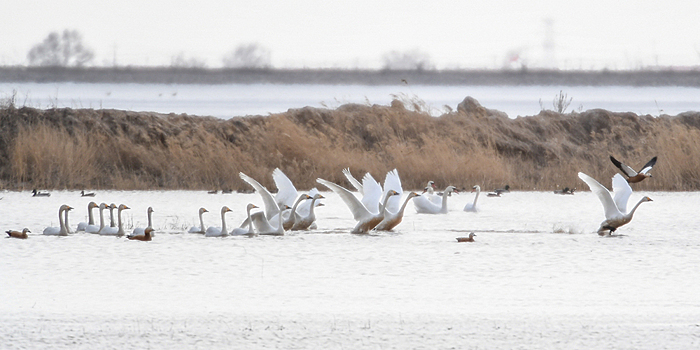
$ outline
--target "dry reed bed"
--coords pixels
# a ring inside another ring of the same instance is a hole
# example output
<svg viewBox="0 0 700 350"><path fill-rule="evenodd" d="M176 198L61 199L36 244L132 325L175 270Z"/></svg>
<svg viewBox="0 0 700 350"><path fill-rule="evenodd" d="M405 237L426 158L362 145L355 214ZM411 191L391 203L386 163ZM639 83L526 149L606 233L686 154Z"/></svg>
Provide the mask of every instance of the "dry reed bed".
<svg viewBox="0 0 700 350"><path fill-rule="evenodd" d="M132 189L222 189L247 190L249 186L239 179L238 172L242 171L258 179L270 189L275 188L269 173L278 166L302 189L316 187L315 178L320 177L347 185L340 169L347 167L358 177L368 171L381 181L388 170L398 168L405 188L420 189L431 178L441 187L451 184L468 188L477 183L487 189L507 184L516 189L549 190L565 186L586 189L575 173L583 171L607 184L616 170L607 158L610 154L637 168L655 155L660 156L652 178L636 186L642 190L700 190L700 112L656 117L596 110L567 114L545 111L535 116L509 119L500 112L486 109L470 98L465 98L456 111L437 117L405 108L402 102L394 101L391 106L344 105L336 109L304 108L264 117L245 117L223 120L207 117L112 110L15 108L10 105L0 109L0 185L5 188Z"/></svg>

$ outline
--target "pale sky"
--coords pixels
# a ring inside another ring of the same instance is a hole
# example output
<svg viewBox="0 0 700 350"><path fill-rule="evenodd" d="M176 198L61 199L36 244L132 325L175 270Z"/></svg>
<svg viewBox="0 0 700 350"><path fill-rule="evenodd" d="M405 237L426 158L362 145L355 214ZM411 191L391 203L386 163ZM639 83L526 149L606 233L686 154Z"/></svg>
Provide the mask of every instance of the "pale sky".
<svg viewBox="0 0 700 350"><path fill-rule="evenodd" d="M500 68L513 51L530 67L555 66L566 69L634 69L647 66L700 66L700 2L683 0L653 1L619 1L599 0L570 2L558 0L522 1L471 1L355 0L349 1L303 0L294 1L272 0L193 1L173 0L70 1L32 0L3 5L0 19L0 65L26 64L29 48L42 41L52 30L75 29L83 34L84 43L93 49L96 55L93 65L112 65L114 57L119 65L169 65L172 57L181 53L205 61L209 67L221 67L223 56L241 44L255 42L269 49L272 55L272 66L280 68L320 67L381 68L383 55L391 50L405 51L417 49L428 54L437 68ZM544 50L547 34L546 19L552 19L553 50Z"/></svg>

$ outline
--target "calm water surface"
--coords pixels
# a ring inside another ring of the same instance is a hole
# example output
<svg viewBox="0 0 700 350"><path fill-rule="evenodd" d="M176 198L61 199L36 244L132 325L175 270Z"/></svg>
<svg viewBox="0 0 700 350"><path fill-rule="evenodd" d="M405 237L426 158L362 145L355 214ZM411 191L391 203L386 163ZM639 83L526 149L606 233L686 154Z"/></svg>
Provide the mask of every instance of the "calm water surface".
<svg viewBox="0 0 700 350"><path fill-rule="evenodd" d="M508 348L579 349L602 348L631 349L690 348L700 345L700 234L697 217L700 193L645 192L655 200L642 205L631 223L618 230L619 237L604 238L594 233L603 217L602 205L590 191L566 197L548 192L511 192L500 198L480 197L478 214L460 211L473 197L472 193L449 197L450 212L446 215L416 214L410 203L403 222L395 232L359 236L348 233L354 225L350 212L335 193L326 193L325 206L317 209L319 230L280 237L210 238L184 232L197 222L197 208L206 206L205 224L220 226L220 206L228 205L227 223L231 229L244 218L246 203L262 204L257 194L211 194L188 191L99 191L96 198L81 198L78 192L60 191L47 198L32 198L30 192L0 192L0 225L3 230L28 227L33 233L28 240L0 239L0 325L0 349L39 348L56 349L129 348L374 348ZM85 220L89 200L130 205L124 216L128 227L145 226L147 206L153 206L156 236L151 243L81 233L65 237L41 236L44 227L57 224L57 208L64 202L76 208L71 214L71 225ZM454 238L475 231L477 243L457 243ZM636 192L629 201L635 203L644 194Z"/></svg>

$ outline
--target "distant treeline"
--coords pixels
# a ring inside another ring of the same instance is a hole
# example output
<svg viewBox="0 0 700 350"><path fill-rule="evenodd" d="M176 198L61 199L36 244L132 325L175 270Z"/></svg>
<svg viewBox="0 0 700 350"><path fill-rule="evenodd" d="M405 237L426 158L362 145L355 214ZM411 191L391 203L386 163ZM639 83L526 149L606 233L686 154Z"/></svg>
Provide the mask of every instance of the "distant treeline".
<svg viewBox="0 0 700 350"><path fill-rule="evenodd" d="M349 186L340 170L347 167L358 177L368 171L381 181L388 170L398 169L405 189L422 189L430 179L443 188L449 184L470 189L475 183L486 189L508 185L519 190L551 190L564 187L586 189L576 174L581 170L609 186L611 177L618 171L609 160L610 154L637 169L655 155L659 157L651 179L635 185L635 190L700 190L700 112L656 117L596 110L565 114L545 110L538 115L511 119L500 112L484 108L474 99L466 98L455 111L436 117L416 110L395 99L390 106L348 104L335 109L303 108L263 117L239 117L225 120L208 117L113 110L17 108L9 101L0 110L0 188L19 189L219 189L250 190L237 175L241 170L274 190L271 173L278 166L302 189L317 187L315 179L319 177Z"/></svg>
<svg viewBox="0 0 700 350"><path fill-rule="evenodd" d="M412 84L429 85L552 85L567 86L588 85L592 86L609 85L642 86L700 86L700 70L606 71L510 70L359 70L337 69L218 69L196 68L146 67L87 68L0 66L0 82L71 82L94 83L147 83L170 84L223 84L240 83L245 84L262 83L285 84L351 84L374 85Z"/></svg>

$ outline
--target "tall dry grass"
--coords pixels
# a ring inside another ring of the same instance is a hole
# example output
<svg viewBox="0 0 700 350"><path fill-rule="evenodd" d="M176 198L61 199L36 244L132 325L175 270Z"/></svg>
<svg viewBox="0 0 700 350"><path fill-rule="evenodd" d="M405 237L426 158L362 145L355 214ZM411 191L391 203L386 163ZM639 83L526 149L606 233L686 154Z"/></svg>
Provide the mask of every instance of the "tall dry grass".
<svg viewBox="0 0 700 350"><path fill-rule="evenodd" d="M420 189L431 179L441 187L449 185L468 188L477 183L487 190L508 184L515 189L547 190L562 187L587 188L575 175L582 170L607 185L616 170L608 158L610 154L634 167L639 167L656 154L659 160L653 171L654 178L636 185L641 190L700 190L700 113L655 117L598 110L565 114L545 110L536 116L511 119L483 107L469 97L455 110L436 118L418 109L406 109L403 102L394 101L391 106L344 105L334 109L303 108L265 117L246 117L227 120L183 115L128 112L115 110L67 109L41 110L8 106L0 107L0 185L13 188L214 189L249 189L237 175L241 170L274 190L270 172L279 166L302 190L317 186L315 179L320 177L349 186L340 170L348 166L357 178L369 171L381 182L387 171L397 167L405 188Z"/></svg>

